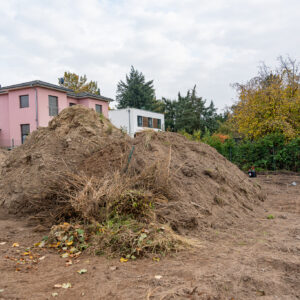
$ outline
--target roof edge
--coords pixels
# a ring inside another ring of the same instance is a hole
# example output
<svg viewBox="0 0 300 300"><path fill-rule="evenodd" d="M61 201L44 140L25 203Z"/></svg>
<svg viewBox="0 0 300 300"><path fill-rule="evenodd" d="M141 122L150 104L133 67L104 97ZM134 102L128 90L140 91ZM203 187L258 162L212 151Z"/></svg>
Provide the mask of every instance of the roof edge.
<svg viewBox="0 0 300 300"><path fill-rule="evenodd" d="M73 97L77 99L87 98L91 98L108 102L110 102L114 101L113 99L100 95L96 95L89 93L80 93L76 94L72 89L70 89L57 85L38 80L33 80L35 81L31 81L23 83L7 86L0 88L0 93L6 93L11 90L16 90L24 88L39 87L60 91L67 93L67 96L69 96Z"/></svg>

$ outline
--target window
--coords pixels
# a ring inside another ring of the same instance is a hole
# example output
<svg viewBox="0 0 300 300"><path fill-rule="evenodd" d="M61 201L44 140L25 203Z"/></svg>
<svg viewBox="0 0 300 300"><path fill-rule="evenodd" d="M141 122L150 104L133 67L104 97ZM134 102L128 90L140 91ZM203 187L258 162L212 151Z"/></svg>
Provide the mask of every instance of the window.
<svg viewBox="0 0 300 300"><path fill-rule="evenodd" d="M148 127L148 118L146 117L142 117L143 121L143 127Z"/></svg>
<svg viewBox="0 0 300 300"><path fill-rule="evenodd" d="M102 114L102 105L96 104L95 107L96 112L99 112L97 113Z"/></svg>
<svg viewBox="0 0 300 300"><path fill-rule="evenodd" d="M20 108L24 108L29 107L29 95L23 95L19 97L20 103Z"/></svg>
<svg viewBox="0 0 300 300"><path fill-rule="evenodd" d="M160 129L161 129L161 119L157 119L157 128Z"/></svg>
<svg viewBox="0 0 300 300"><path fill-rule="evenodd" d="M152 118L148 118L148 127L151 128L153 127L153 119Z"/></svg>
<svg viewBox="0 0 300 300"><path fill-rule="evenodd" d="M57 116L58 114L58 98L54 96L49 96L49 116Z"/></svg>
<svg viewBox="0 0 300 300"><path fill-rule="evenodd" d="M76 105L76 103L74 103L70 102L69 105L70 107Z"/></svg>
<svg viewBox="0 0 300 300"><path fill-rule="evenodd" d="M26 138L30 133L30 124L21 124L21 140L22 144L23 144Z"/></svg>
<svg viewBox="0 0 300 300"><path fill-rule="evenodd" d="M137 116L137 119L138 127L143 127L143 117L141 116Z"/></svg>

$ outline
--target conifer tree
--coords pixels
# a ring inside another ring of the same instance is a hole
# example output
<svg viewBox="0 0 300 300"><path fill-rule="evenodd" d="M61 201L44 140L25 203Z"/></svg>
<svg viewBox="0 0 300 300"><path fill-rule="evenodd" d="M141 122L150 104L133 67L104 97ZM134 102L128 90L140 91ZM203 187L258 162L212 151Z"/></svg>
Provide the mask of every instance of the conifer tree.
<svg viewBox="0 0 300 300"><path fill-rule="evenodd" d="M129 75L126 75L126 79L125 82L121 80L117 86L117 90L116 99L118 103L118 108L122 108L131 107L135 108L148 110L152 110L155 103L155 91L153 85L153 80L146 82L144 75L132 66Z"/></svg>

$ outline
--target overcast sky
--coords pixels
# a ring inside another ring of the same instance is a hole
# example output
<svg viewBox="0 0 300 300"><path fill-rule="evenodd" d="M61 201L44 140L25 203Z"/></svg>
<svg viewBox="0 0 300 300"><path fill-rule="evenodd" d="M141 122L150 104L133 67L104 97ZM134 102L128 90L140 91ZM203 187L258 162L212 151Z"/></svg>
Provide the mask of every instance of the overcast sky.
<svg viewBox="0 0 300 300"><path fill-rule="evenodd" d="M104 96L115 98L117 82L125 77L132 65L144 74L147 80L153 79L157 97L176 98L178 91L184 93L196 84L198 95L214 102L219 109L232 104L236 95L230 84L236 82L244 82L257 74L257 65L262 61L272 66L276 66L276 57L287 54L299 60L300 36L300 0L71 0L0 0L0 84L3 86L37 79L55 83L65 70L87 75L88 79L97 81Z"/></svg>

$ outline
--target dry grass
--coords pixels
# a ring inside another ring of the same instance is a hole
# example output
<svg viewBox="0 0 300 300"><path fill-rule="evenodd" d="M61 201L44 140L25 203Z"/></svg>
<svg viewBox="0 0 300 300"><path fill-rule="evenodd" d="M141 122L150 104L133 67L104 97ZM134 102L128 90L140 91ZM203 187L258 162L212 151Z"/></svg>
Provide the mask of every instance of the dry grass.
<svg viewBox="0 0 300 300"><path fill-rule="evenodd" d="M167 224L160 224L156 219L155 208L156 204L168 202L169 192L169 170L170 160L165 163L155 163L138 174L131 168L130 174L119 171L112 173L108 172L101 179L81 173L64 172L63 174L55 174L53 184L49 184L48 198L43 200L43 204L48 211L52 211L56 217L56 223L60 221L83 222L82 229L88 232L88 238L91 245L90 250L97 254L105 254L111 256L125 256L133 259L151 254L156 255L164 255L170 252L179 250L188 244L173 232ZM31 202L30 206L39 205L39 201ZM52 235L56 237L57 225ZM66 237L75 234L65 232ZM55 242L52 238L51 243ZM57 180L58 176L61 180Z"/></svg>

